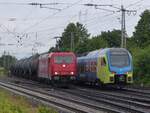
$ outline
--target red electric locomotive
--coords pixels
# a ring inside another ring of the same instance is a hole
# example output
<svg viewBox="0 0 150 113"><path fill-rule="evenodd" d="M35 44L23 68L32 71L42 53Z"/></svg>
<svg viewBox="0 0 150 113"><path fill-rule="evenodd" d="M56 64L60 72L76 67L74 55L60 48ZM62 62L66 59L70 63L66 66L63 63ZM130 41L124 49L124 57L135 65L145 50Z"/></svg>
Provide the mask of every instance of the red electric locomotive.
<svg viewBox="0 0 150 113"><path fill-rule="evenodd" d="M65 85L72 81L76 79L77 71L77 60L75 54L72 52L55 52L51 53L45 53L40 55L36 55L29 58L17 61L16 64L12 65L10 70L12 75L17 76L23 77L28 79L37 80L45 79L47 81L51 81L52 83L65 83ZM62 85L64 84L60 84Z"/></svg>
<svg viewBox="0 0 150 113"><path fill-rule="evenodd" d="M77 71L77 64L76 55L75 57L74 53L70 52L55 52L53 53L40 55L39 58L38 75L39 78L45 78L50 80L54 82L68 83L66 82L74 80L76 79Z"/></svg>

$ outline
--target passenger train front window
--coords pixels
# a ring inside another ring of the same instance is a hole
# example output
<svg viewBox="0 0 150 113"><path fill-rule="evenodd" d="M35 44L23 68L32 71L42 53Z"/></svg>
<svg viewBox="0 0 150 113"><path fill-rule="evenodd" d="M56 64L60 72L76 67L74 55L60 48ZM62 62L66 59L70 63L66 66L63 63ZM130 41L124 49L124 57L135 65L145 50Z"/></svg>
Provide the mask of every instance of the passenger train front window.
<svg viewBox="0 0 150 113"><path fill-rule="evenodd" d="M112 66L123 67L124 66L128 66L129 64L129 57L127 53L125 54L121 54L117 53L119 54L111 54L110 57L110 62Z"/></svg>

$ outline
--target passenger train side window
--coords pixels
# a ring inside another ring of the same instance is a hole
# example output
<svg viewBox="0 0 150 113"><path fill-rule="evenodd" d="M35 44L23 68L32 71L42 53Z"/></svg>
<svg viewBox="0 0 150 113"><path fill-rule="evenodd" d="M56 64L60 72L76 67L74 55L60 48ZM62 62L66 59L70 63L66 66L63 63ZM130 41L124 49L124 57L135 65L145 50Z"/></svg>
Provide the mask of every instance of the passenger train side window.
<svg viewBox="0 0 150 113"><path fill-rule="evenodd" d="M84 64L81 64L80 67L80 72L83 73L84 71Z"/></svg>
<svg viewBox="0 0 150 113"><path fill-rule="evenodd" d="M101 66L106 66L106 62L105 58L101 58Z"/></svg>

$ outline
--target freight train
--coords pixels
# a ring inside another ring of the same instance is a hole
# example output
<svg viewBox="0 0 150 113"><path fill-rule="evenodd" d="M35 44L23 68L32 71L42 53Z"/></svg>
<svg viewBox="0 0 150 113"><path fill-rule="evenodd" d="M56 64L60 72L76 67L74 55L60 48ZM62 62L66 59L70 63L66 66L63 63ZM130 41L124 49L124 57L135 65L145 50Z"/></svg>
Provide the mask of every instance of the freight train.
<svg viewBox="0 0 150 113"><path fill-rule="evenodd" d="M77 58L78 70L78 75L77 80L82 83L87 83L87 82L91 84L97 84L102 86L107 85L115 85L121 87L125 86L124 85L133 83L133 72L132 59L131 55L126 49L122 48L105 48L107 49L102 49L93 51L88 53L86 56L82 56Z"/></svg>
<svg viewBox="0 0 150 113"><path fill-rule="evenodd" d="M17 61L13 66L12 65L10 70L12 75L13 75L30 79L35 80L39 80L44 79L50 81L52 81L52 83L68 83L76 79L77 71L77 60L75 54L71 52L54 52L52 53L47 53L39 55L38 54L33 56L26 59L24 59Z"/></svg>

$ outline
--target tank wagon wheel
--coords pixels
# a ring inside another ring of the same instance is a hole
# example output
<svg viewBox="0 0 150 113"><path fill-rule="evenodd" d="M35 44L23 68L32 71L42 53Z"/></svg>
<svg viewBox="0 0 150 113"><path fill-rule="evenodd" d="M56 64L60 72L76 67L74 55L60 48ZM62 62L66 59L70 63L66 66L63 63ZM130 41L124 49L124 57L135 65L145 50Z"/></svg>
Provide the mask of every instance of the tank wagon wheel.
<svg viewBox="0 0 150 113"><path fill-rule="evenodd" d="M52 82L48 79L45 79L44 83L49 84Z"/></svg>
<svg viewBox="0 0 150 113"><path fill-rule="evenodd" d="M20 77L20 72L21 71L17 70L17 76Z"/></svg>
<svg viewBox="0 0 150 113"><path fill-rule="evenodd" d="M31 80L32 72L29 68L29 72L27 77L29 77L27 78Z"/></svg>
<svg viewBox="0 0 150 113"><path fill-rule="evenodd" d="M41 80L43 79L39 77L38 79L37 77L37 81L40 83L44 81Z"/></svg>

